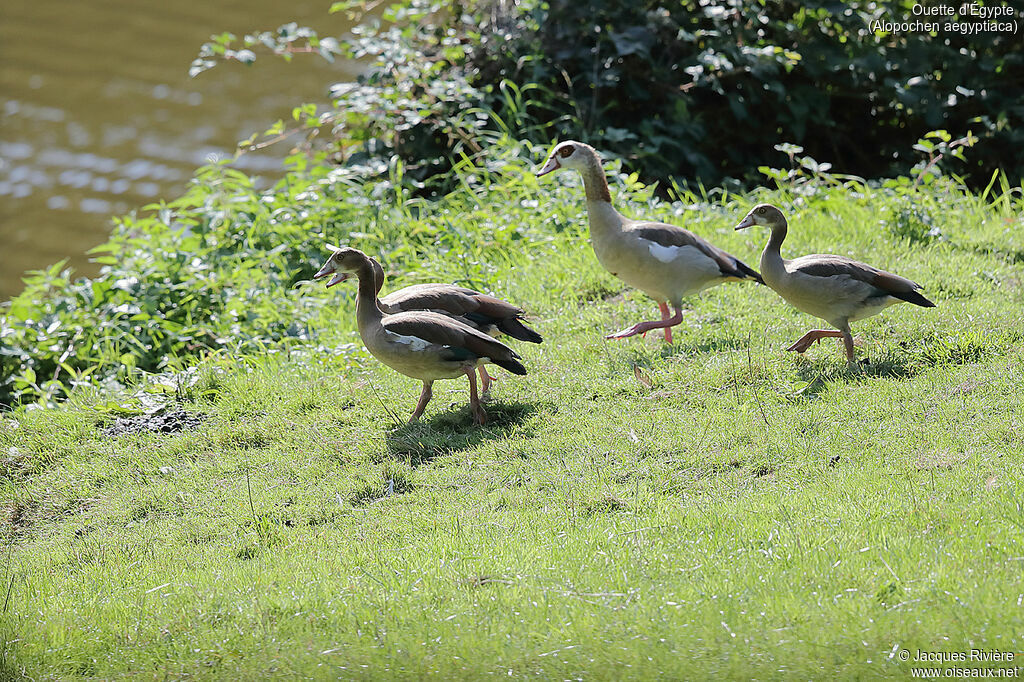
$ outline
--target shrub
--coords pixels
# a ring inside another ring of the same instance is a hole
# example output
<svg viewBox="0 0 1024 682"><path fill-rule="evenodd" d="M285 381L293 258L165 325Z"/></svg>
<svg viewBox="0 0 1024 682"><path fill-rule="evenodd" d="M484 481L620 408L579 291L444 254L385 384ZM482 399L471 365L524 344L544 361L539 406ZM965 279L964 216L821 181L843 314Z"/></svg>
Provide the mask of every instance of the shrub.
<svg viewBox="0 0 1024 682"><path fill-rule="evenodd" d="M314 252L323 251L320 230L310 230L310 222L328 226L357 211L343 203L323 205L310 200L310 187L284 184L271 192L257 192L244 174L221 165L200 169L185 195L173 202L146 207L140 214L120 217L110 240L92 252L103 266L98 278L74 280L61 263L28 275L25 290L8 304L0 321L3 352L0 358L0 403L40 398L46 403L64 394L68 386L100 379L124 380L138 370L153 372L163 368L167 358L204 353L218 348L251 349L287 338L308 338L309 306L294 294L291 287L309 272Z"/></svg>
<svg viewBox="0 0 1024 682"><path fill-rule="evenodd" d="M873 22L912 19L912 1L887 2L811 0L772 2L761 0L695 1L670 3L612 0L596 3L552 0L518 4L526 10L503 16L488 30L480 30L481 44L470 52L471 82L479 87L503 79L539 85L535 118L552 122L546 137L583 137L597 146L623 156L648 179L676 178L715 186L729 178L756 180L755 168L774 161L772 147L782 139L801 144L810 156L829 159L838 170L868 178L906 173L917 161L910 147L929 130L971 131L980 138L963 171L975 186L984 186L998 168L1020 178L1024 160L1016 151L1024 142L1024 114L1017 91L1024 74L1024 55L1013 32L985 32L971 36L941 31L936 35L872 31ZM501 113L503 101L492 92L487 101Z"/></svg>
<svg viewBox="0 0 1024 682"><path fill-rule="evenodd" d="M38 402L51 405L77 385L120 384L136 380L141 372L162 372L174 367L176 361L222 351L232 355L318 345L317 335L335 327L338 307L351 304L351 291L303 286L326 259L325 243L347 242L373 253L389 271L415 274L439 270L474 287L486 289L494 264L505 263L513 251L529 259L532 245L543 249L550 241L550 225L533 224L521 217L510 221L479 202L491 190L505 198L529 191L522 179L524 151L513 145L494 150L487 169L462 161L450 175L459 189L428 213L426 200L412 197L404 185L401 162L393 163L388 179L353 183L346 171L326 163L306 164L303 155L292 158L294 168L275 187L259 191L245 175L222 164L201 168L183 196L171 202L151 205L118 220L110 241L92 252L103 266L97 278L76 278L60 264L27 275L25 291L0 307L0 405ZM508 209L530 214L529 205ZM468 223L481 234L466 233Z"/></svg>
<svg viewBox="0 0 1024 682"><path fill-rule="evenodd" d="M193 72L214 66L217 57L252 61L261 45L287 57L296 52L316 52L332 60L335 54L366 60L369 68L358 82L334 85L334 107L326 112L304 111L305 128L330 131L327 147L336 163L362 173L379 171L381 161L397 155L406 162L406 181L423 191L448 191L446 172L460 155L481 153L490 134L506 132L544 146L556 138L579 138L628 161L648 181L717 185L735 180L749 186L762 180L755 169L774 160L773 146L782 139L801 145L811 157L830 159L837 170L867 178L905 174L918 160L911 147L928 131L940 129L979 138L968 163L958 168L975 187L984 187L997 169L1019 178L1024 162L1015 152L1024 142L1024 111L1015 92L1024 74L1024 56L1012 31L963 34L941 30L934 35L911 32L885 32L876 23L914 19L912 1L840 1L690 0L674 3L605 0L601 2L468 0L449 6L422 0L400 0L360 25L349 39L320 39L313 30L287 25L275 32L247 35L239 46L229 33L204 46ZM357 16L366 3L350 0L332 6Z"/></svg>
<svg viewBox="0 0 1024 682"><path fill-rule="evenodd" d="M630 158L631 167L696 204L708 195L683 192L673 180L752 178L756 168L794 196L810 197L849 180L811 157L831 159L837 169L872 176L909 169L913 175L883 186L899 198L883 220L893 238L921 242L944 238L905 196L927 186L934 196L960 196L960 186L938 175L968 161L961 150L976 139L928 129L942 125L951 130L978 125L971 177L991 189L996 177L977 172L1002 163L1019 175L1020 107L1000 84L1020 76L1021 58L1001 35L921 42L906 36L875 36L863 22L908 5L860 3L763 3L743 0L717 5L684 2L668 10L651 3L581 3L524 1L512 12L502 3L468 2L447 13L421 0L406 0L388 8L382 24L369 23L350 41L323 39L295 25L238 39L226 33L204 47L193 69L197 74L221 57L252 61L261 45L283 55L304 52L372 58L373 65L358 83L335 88L335 108L296 107L294 117L308 137L302 153L290 157L291 172L271 190L258 191L244 175L221 164L201 169L183 198L120 219L109 243L95 251L104 268L97 279L75 279L59 265L29 275L25 292L0 308L0 404L53 403L75 385L117 382L164 369L170 361L224 349L244 352L312 342L311 328L324 328L322 297L301 295L296 288L323 260L323 240L349 239L366 245L386 263L411 271L426 262L477 287L487 282L489 263L508 263L512 251L550 248L566 224L551 216L538 220L533 182L521 180L529 159L536 162L552 136L581 137ZM773 170L777 149L789 155L793 169ZM452 193L433 206L415 194ZM266 132L273 139L286 133L280 121ZM635 195L642 186L635 173L626 182ZM1004 203L1011 192L1003 175ZM359 3L337 3L343 11Z"/></svg>

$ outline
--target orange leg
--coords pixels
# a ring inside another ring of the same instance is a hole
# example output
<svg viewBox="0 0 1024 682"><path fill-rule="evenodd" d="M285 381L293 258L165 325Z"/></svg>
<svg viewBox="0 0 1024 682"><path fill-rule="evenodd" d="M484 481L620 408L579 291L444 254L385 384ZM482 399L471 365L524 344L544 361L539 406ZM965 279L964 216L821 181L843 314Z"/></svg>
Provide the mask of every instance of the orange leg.
<svg viewBox="0 0 1024 682"><path fill-rule="evenodd" d="M432 381L423 381L423 388L420 397L409 421L412 422L417 420L423 413L427 404L430 400L432 396Z"/></svg>
<svg viewBox="0 0 1024 682"><path fill-rule="evenodd" d="M662 316L662 320L666 320L670 319L670 311L667 303L663 302L659 302L659 309ZM672 343L672 332L671 327L664 327L664 338L666 343Z"/></svg>
<svg viewBox="0 0 1024 682"><path fill-rule="evenodd" d="M498 380L496 379L498 378L490 376L484 365L478 366L478 371L481 381L481 393L486 394L488 393L492 383Z"/></svg>
<svg viewBox="0 0 1024 682"><path fill-rule="evenodd" d="M470 384L470 406L474 419L474 423L481 425L486 424L486 414L481 405L477 390L476 374L473 368L467 368L465 372Z"/></svg>
<svg viewBox="0 0 1024 682"><path fill-rule="evenodd" d="M835 330L810 330L793 344L785 350L790 351L795 351L799 353L803 353L811 347L814 343L818 342L823 338L841 338L843 333Z"/></svg>
<svg viewBox="0 0 1024 682"><path fill-rule="evenodd" d="M647 321L639 323L627 328L606 336L605 339L620 339L646 333L647 331L660 328L666 330L666 341L671 339L669 328L680 323L683 317L681 307L676 306L674 316L670 317L664 317L659 321ZM661 304L659 305L665 305L665 313L667 310L667 305Z"/></svg>
<svg viewBox="0 0 1024 682"><path fill-rule="evenodd" d="M854 365L854 348L857 342L854 339L849 329L848 328L842 331L842 336L847 356L848 362L850 365Z"/></svg>
<svg viewBox="0 0 1024 682"><path fill-rule="evenodd" d="M854 350L855 342L849 329L848 328L841 330L811 330L804 335L786 350L802 353L809 349L810 346L824 338L841 338L845 349L848 361L852 363L854 360Z"/></svg>

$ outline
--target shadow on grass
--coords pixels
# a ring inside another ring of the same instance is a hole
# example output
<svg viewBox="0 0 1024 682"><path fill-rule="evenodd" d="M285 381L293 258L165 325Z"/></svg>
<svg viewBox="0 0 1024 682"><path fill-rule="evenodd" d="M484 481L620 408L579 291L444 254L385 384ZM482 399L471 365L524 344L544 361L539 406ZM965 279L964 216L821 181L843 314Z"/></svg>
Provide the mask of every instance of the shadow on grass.
<svg viewBox="0 0 1024 682"><path fill-rule="evenodd" d="M796 368L796 375L805 385L792 396L796 401L817 399L820 393L833 384L850 384L857 383L866 379L883 378L908 379L921 372L925 367L919 363L893 356L872 359L860 358L853 367L846 364L845 357L838 361L831 358L822 358L800 362Z"/></svg>
<svg viewBox="0 0 1024 682"><path fill-rule="evenodd" d="M661 343L658 347L635 344L625 348L625 352L614 360L624 367L629 368L636 366L646 369L650 369L659 361L679 357L685 358L728 351L734 351L746 348L747 344L746 339L732 338L709 338L696 343L688 343L678 340L670 344ZM629 340L620 340L616 343L625 344ZM660 331L653 332L660 335Z"/></svg>
<svg viewBox="0 0 1024 682"><path fill-rule="evenodd" d="M462 406L448 410L428 419L401 425L390 431L385 438L388 453L391 457L409 462L410 466L415 467L432 460L438 456L474 447L487 440L504 438L538 411L538 407L532 403L512 402L485 403L488 421L484 426L474 424L468 406ZM527 429L526 435L532 434L532 429Z"/></svg>
<svg viewBox="0 0 1024 682"><path fill-rule="evenodd" d="M848 366L843 355L831 356L827 353L819 353L815 358L807 358L796 367L796 375L807 384L797 394L797 399L813 399L830 384L839 383L847 384L874 378L909 379L933 367L970 364L982 360L992 349L981 335L969 333L950 337L932 336L911 340L902 340L878 353L866 357L860 356L853 366Z"/></svg>
<svg viewBox="0 0 1024 682"><path fill-rule="evenodd" d="M717 353L725 351L736 351L747 347L747 339L733 338L709 338L694 344L689 344L678 342L663 347L660 352L660 356L666 359L676 356L692 356Z"/></svg>
<svg viewBox="0 0 1024 682"><path fill-rule="evenodd" d="M951 336L943 336L932 334L916 339L901 340L881 353L861 362L859 366L861 372L867 376L910 377L935 366L966 365L981 361L988 355L1010 345L1012 335L1005 334L998 336L984 334L974 329Z"/></svg>
<svg viewBox="0 0 1024 682"><path fill-rule="evenodd" d="M1004 246L990 242L982 242L973 244L961 244L951 243L952 247L957 250L969 252L984 256L996 258L1010 264L1017 264L1024 263L1024 249L1005 248Z"/></svg>

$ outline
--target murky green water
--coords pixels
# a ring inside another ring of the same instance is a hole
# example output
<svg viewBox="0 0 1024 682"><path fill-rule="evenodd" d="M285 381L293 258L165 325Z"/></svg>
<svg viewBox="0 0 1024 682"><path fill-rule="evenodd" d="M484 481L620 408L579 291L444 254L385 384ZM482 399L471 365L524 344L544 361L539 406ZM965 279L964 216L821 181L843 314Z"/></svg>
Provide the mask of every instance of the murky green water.
<svg viewBox="0 0 1024 682"><path fill-rule="evenodd" d="M171 199L180 194L195 168L212 156L232 157L236 142L290 114L292 106L302 102L325 102L329 84L352 78L354 64L329 64L312 55L299 55L290 64L266 54L252 66L224 64L191 80L186 73L201 44L212 34L230 30L237 35L271 29L291 20L314 27L322 35L342 35L346 29L341 16L327 14L332 0L3 0L0 4L0 301L21 290L21 273L68 258L78 273L95 273L84 252L105 240L112 217L161 198ZM253 176L276 177L288 148L282 145L241 157L236 166Z"/></svg>

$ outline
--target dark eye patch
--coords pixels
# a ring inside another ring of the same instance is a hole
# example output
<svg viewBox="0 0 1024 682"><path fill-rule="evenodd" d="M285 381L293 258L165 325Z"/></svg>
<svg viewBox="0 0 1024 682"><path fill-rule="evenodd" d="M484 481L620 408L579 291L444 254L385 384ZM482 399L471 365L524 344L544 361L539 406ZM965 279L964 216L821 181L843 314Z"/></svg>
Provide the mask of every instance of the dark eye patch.
<svg viewBox="0 0 1024 682"><path fill-rule="evenodd" d="M567 146L558 151L558 155L564 158L569 156L573 153L574 149L572 146Z"/></svg>

